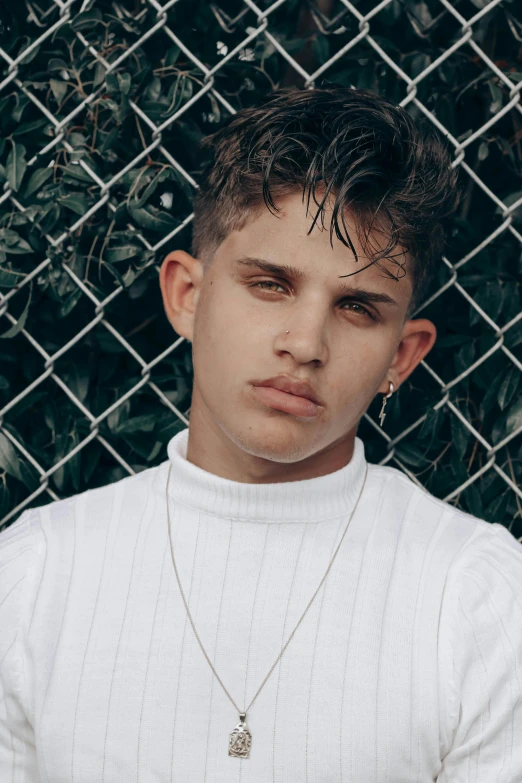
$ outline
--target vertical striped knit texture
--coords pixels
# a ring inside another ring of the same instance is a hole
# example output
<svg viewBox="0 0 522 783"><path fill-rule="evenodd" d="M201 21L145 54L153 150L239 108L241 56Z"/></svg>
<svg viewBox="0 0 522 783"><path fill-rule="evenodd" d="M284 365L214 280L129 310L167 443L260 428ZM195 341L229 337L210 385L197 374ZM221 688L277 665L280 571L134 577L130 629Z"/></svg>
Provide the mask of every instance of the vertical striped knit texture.
<svg viewBox="0 0 522 783"><path fill-rule="evenodd" d="M179 573L200 637L222 680L241 709L247 707L318 585L343 532L364 478L364 446L358 438L352 462L337 472L306 481L271 484L242 484L215 476L186 461L188 429L171 439L167 462L127 479L27 512L0 536L0 783L325 783L482 783L522 781L522 546L501 525L486 523L430 496L393 468L369 465L366 486L331 572L289 646L246 716L253 737L250 759L228 757L228 738L239 717L202 655L183 607L170 556L164 486L171 461L170 506L173 544Z"/></svg>

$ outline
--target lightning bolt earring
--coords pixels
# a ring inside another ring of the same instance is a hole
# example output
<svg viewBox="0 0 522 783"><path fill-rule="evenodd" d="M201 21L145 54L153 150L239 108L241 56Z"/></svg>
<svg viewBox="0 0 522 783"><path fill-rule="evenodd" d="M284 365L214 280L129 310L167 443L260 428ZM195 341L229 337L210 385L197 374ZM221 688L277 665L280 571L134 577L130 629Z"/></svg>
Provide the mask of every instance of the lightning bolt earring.
<svg viewBox="0 0 522 783"><path fill-rule="evenodd" d="M389 385L390 389L388 394L383 397L383 402L381 410L379 415L380 421L380 426L383 426L384 419L386 415L384 412L387 400L391 397L394 392L394 387L393 383L389 380Z"/></svg>

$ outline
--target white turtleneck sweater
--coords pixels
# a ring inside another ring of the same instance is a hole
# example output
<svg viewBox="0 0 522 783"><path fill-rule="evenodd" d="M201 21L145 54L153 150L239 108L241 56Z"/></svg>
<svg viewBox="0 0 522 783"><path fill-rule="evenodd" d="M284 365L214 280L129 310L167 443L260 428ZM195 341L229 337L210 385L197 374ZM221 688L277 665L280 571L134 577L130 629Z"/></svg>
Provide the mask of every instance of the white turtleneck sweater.
<svg viewBox="0 0 522 783"><path fill-rule="evenodd" d="M239 717L205 660L186 615L173 568L169 545L165 496L168 467L173 464L169 493L173 546L181 580L200 638L231 696L242 710L248 706L316 589L339 542L362 485L367 464L360 438L350 463L334 473L307 480L268 484L239 483L206 472L186 460L188 428L169 441L167 461L121 481L28 511L0 535L0 783L356 783L514 783L522 781L522 546L503 526L482 521L432 497L394 468L368 465L367 483L331 571L285 652L246 716L253 740L248 760L228 756L228 741Z"/></svg>

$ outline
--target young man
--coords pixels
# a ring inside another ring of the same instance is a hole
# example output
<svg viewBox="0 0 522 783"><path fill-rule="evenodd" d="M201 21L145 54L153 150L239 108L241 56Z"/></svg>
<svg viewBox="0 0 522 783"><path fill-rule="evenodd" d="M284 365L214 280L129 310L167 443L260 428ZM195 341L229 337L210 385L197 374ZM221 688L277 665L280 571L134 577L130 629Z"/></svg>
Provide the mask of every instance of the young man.
<svg viewBox="0 0 522 783"><path fill-rule="evenodd" d="M27 512L0 536L0 780L4 783L227 782L438 783L522 781L522 547L503 526L478 519L425 493L397 469L368 464L356 427L374 396L394 393L434 345L437 330L429 320L411 318L442 252L444 219L456 208L455 183L448 156L435 135L417 127L405 111L372 94L344 88L276 92L262 107L242 111L207 142L214 154L195 204L193 255L175 250L162 263L160 281L166 313L175 331L193 343L194 379L190 426L170 440L166 462L121 481Z"/></svg>

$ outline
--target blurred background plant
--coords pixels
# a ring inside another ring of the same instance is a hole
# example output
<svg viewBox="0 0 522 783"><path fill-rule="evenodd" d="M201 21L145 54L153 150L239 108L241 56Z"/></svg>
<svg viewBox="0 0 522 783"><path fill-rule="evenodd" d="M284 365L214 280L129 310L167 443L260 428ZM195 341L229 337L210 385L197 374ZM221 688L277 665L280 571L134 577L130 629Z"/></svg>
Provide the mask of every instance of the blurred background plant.
<svg viewBox="0 0 522 783"><path fill-rule="evenodd" d="M0 527L11 524L24 510L115 481L166 460L166 443L190 421L192 372L191 345L174 333L164 314L157 276L162 259L172 248L190 249L192 202L204 160L198 142L241 107L253 105L276 86L308 87L334 83L369 89L403 105L413 117L428 116L448 138L465 192L435 284L416 315L434 320L439 336L435 348L388 403L384 432L378 425L381 396L373 402L359 428L369 461L395 466L440 498L489 521L502 523L518 538L522 537L522 317L520 289L522 225L522 25L520 4L510 0L351 0L201 1L29 0L0 6L0 516Z"/></svg>

